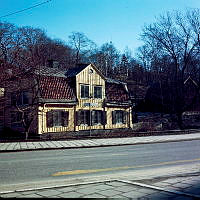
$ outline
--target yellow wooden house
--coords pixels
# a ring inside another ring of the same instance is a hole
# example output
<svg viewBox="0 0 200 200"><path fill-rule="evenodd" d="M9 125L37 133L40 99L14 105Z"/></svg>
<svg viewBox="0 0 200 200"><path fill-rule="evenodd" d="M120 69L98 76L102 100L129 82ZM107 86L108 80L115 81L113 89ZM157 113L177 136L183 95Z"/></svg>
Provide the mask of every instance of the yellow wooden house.
<svg viewBox="0 0 200 200"><path fill-rule="evenodd" d="M86 65L82 64L62 74L51 76L48 74L40 77L40 94L38 112L38 133L43 134L51 132L59 132L76 131L100 129L130 128L132 127L131 105L126 84L121 82L104 77L100 71L92 64Z"/></svg>
<svg viewBox="0 0 200 200"><path fill-rule="evenodd" d="M4 126L18 131L23 132L22 120L20 110L22 107L26 112L24 116L29 116L32 120L33 118L29 131L38 134L82 131L86 131L98 129L106 130L120 128L131 128L132 126L131 103L129 99L128 89L125 83L115 80L107 78L92 64L83 64L68 70L61 70L57 68L41 67L37 68L32 74L28 72L28 78L24 79L23 84L17 96L15 95L16 91L11 90L10 86L6 88L6 102L4 120ZM32 94L30 88L35 87L35 90ZM18 105L16 110L16 102ZM12 83L16 86L15 82ZM20 83L22 82L20 78Z"/></svg>

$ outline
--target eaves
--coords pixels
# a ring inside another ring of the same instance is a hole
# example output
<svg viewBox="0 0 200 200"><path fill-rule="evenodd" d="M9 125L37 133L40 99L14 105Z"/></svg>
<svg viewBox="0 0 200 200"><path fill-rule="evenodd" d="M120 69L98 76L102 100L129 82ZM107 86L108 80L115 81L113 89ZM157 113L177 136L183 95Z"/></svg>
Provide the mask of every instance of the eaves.
<svg viewBox="0 0 200 200"><path fill-rule="evenodd" d="M76 105L77 104L77 100L75 99L70 100L66 99L47 99L39 98L38 103L53 103L51 104L56 103L54 104L61 103L65 103L71 105Z"/></svg>

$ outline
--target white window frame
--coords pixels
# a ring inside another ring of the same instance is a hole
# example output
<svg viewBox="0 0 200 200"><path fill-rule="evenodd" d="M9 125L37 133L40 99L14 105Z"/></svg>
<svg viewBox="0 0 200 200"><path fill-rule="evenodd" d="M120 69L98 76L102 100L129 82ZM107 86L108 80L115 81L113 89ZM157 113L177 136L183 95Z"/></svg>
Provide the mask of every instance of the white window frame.
<svg viewBox="0 0 200 200"><path fill-rule="evenodd" d="M88 99L90 95L90 86L87 84L80 84L80 98L83 99ZM86 96L86 88L85 90L86 86L88 89L88 96ZM82 86L84 89L83 88L84 91L84 95L82 92Z"/></svg>
<svg viewBox="0 0 200 200"><path fill-rule="evenodd" d="M97 99L102 99L102 86L98 86L98 85L96 85L94 86L94 93L93 93L94 98L97 98ZM100 97L98 96L98 89L101 89L100 91ZM95 89L97 89L95 93ZM98 89L97 89L98 88Z"/></svg>

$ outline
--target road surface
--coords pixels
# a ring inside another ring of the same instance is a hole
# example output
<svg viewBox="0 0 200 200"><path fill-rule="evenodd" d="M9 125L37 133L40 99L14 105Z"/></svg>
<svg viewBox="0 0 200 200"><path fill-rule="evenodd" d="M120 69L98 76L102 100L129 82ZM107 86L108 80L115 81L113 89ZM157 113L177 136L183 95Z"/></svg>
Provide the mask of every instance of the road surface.
<svg viewBox="0 0 200 200"><path fill-rule="evenodd" d="M84 175L90 176L93 175L108 175L116 173L128 173L135 171L135 170L156 169L168 166L175 166L180 165L180 166L194 163L200 163L200 140L194 140L192 141L173 142L165 143L161 143L137 145L106 147L72 149L58 150L51 150L19 152L1 153L0 156L0 185L15 184L35 181L54 181L60 179L66 179L74 177L78 178Z"/></svg>

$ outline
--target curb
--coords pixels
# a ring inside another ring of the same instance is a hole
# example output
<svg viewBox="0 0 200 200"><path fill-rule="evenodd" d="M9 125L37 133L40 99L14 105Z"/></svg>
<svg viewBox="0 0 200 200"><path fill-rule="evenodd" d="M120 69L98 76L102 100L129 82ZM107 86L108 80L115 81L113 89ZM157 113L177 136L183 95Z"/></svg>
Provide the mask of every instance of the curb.
<svg viewBox="0 0 200 200"><path fill-rule="evenodd" d="M135 143L115 144L109 144L101 145L103 144L99 145L81 146L63 147L65 146L61 147L48 147L43 148L42 147L40 148L24 149L8 150L0 150L0 153L13 152L17 152L30 151L34 151L51 150L57 150L61 149L61 150L65 149L69 149L86 148L94 148L103 147L120 146L137 145L146 144L163 143L176 142L183 141L187 141L200 140L200 138L190 138L186 139L181 139L173 140L175 139L170 140L160 141L155 141L141 142Z"/></svg>

